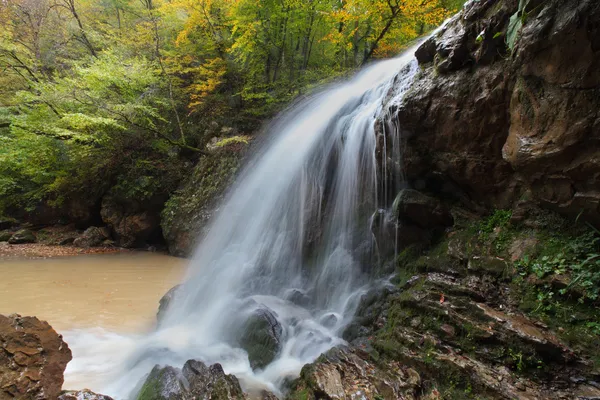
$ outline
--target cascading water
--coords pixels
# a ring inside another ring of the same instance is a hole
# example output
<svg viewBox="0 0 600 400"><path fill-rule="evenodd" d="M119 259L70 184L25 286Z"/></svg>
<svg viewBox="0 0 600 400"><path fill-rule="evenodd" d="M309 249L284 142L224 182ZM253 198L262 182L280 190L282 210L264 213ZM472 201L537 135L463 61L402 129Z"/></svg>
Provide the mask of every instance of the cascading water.
<svg viewBox="0 0 600 400"><path fill-rule="evenodd" d="M208 364L220 362L226 372L236 375L246 389L265 388L278 393L284 380L298 375L302 366L313 361L323 352L344 341L338 336L352 319L361 297L370 286L369 270L375 262L371 217L381 205L382 199L378 199L378 175L376 122L393 85L396 92L409 84L417 69L412 50L406 55L370 66L349 82L332 87L295 106L270 126L271 133L262 149L247 166L228 195L206 236L197 248L186 282L178 292L159 329L152 334L136 337L105 335L100 339L90 333L78 332L65 335L76 355L66 374L93 374L92 389L120 398L135 396L136 387L155 364L181 366L187 359L199 359ZM276 357L262 369L252 369L246 352L239 347L239 336L246 320L258 310L265 311L276 318L281 327L280 348Z"/></svg>

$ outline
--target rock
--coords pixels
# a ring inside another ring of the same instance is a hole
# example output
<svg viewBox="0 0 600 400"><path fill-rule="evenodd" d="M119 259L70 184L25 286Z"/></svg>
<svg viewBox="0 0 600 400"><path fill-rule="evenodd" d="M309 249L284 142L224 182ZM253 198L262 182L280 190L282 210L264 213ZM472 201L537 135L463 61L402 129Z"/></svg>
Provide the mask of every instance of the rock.
<svg viewBox="0 0 600 400"><path fill-rule="evenodd" d="M263 390L260 394L260 400L279 400L277 396L270 392L265 390Z"/></svg>
<svg viewBox="0 0 600 400"><path fill-rule="evenodd" d="M421 384L421 378L415 370L407 366L396 363L376 363L365 353L355 348L342 346L334 348L324 354L315 362L303 367L300 378L293 383L292 391L288 394L287 399L305 398L314 399L361 399L370 400L415 398ZM306 397L298 397L301 393Z"/></svg>
<svg viewBox="0 0 600 400"><path fill-rule="evenodd" d="M420 64L426 64L434 61L436 53L436 43L434 38L429 38L419 47L415 53L415 56Z"/></svg>
<svg viewBox="0 0 600 400"><path fill-rule="evenodd" d="M449 212L445 209L437 199L425 195L415 190L409 189L403 189L397 196L393 204L393 208L395 213L400 220L407 221L419 227L427 229L442 226L449 226L453 224L453 219Z"/></svg>
<svg viewBox="0 0 600 400"><path fill-rule="evenodd" d="M310 304L311 298L303 290L299 289L290 289L285 293L284 298L296 305L302 307L306 307Z"/></svg>
<svg viewBox="0 0 600 400"><path fill-rule="evenodd" d="M178 369L170 366L160 367L157 364L150 373L137 396L137 400L175 400L184 399L188 391L182 377L181 371Z"/></svg>
<svg viewBox="0 0 600 400"><path fill-rule="evenodd" d="M13 232L9 231L3 231L1 232L0 233L0 242L8 242L13 235Z"/></svg>
<svg viewBox="0 0 600 400"><path fill-rule="evenodd" d="M67 364L72 358L69 347L47 322L41 321L34 317L24 317L14 314L7 317L0 314L0 398L37 399L56 399L60 393L63 382L63 374Z"/></svg>
<svg viewBox="0 0 600 400"><path fill-rule="evenodd" d="M160 223L171 254L182 256L190 255L198 238L204 235L210 219L214 213L216 206L223 197L225 191L232 182L240 166L247 145L238 143L234 145L216 149L203 157L193 169L188 179L184 181L176 193L168 200L162 213Z"/></svg>
<svg viewBox="0 0 600 400"><path fill-rule="evenodd" d="M102 394L97 394L87 389L77 391L63 391L57 400L114 400L110 397Z"/></svg>
<svg viewBox="0 0 600 400"><path fill-rule="evenodd" d="M508 251L512 262L516 261L521 259L527 255L532 256L535 252L539 244L539 240L535 237L529 237L525 238L519 238L514 240L511 244Z"/></svg>
<svg viewBox="0 0 600 400"><path fill-rule="evenodd" d="M168 366L164 367L155 366L144 383L137 396L137 400L183 400L200 399L223 400L245 400L244 394L237 379L232 375L226 375L219 363L208 367L200 361L188 360L182 370Z"/></svg>
<svg viewBox="0 0 600 400"><path fill-rule="evenodd" d="M27 229L21 229L13 234L8 241L9 244L21 244L34 243L36 242L36 238L35 234L31 231Z"/></svg>
<svg viewBox="0 0 600 400"><path fill-rule="evenodd" d="M496 257L474 256L469 259L467 268L471 271L480 273L489 274L497 278L498 278L505 274L509 271L509 267L506 261L500 258Z"/></svg>
<svg viewBox="0 0 600 400"><path fill-rule="evenodd" d="M58 244L62 246L69 245L73 244L77 237L66 237L58 242Z"/></svg>
<svg viewBox="0 0 600 400"><path fill-rule="evenodd" d="M159 308L157 314L157 323L160 327L161 322L166 314L169 308L178 292L182 289L182 285L177 285L172 288L160 299L159 304Z"/></svg>
<svg viewBox="0 0 600 400"><path fill-rule="evenodd" d="M88 228L78 237L73 240L73 246L84 248L100 246L104 241L110 237L110 231L105 227L95 227L93 226Z"/></svg>
<svg viewBox="0 0 600 400"><path fill-rule="evenodd" d="M402 157L403 170L409 182L439 180L459 187L469 200L482 203L491 208L509 208L527 193L530 200L571 218L580 216L600 226L600 182L597 178L600 165L596 150L600 135L600 34L600 3L592 0L572 1L552 0L531 2L528 17L518 32L513 50L506 47L506 35L511 17L517 13L519 1L470 1L461 12L433 37L423 43L416 53L421 69L403 98L390 100L389 109L398 117L393 123L401 127L406 141ZM441 185L428 188L435 192Z"/></svg>
<svg viewBox="0 0 600 400"><path fill-rule="evenodd" d="M261 369L267 366L277 355L281 349L281 340L283 332L283 328L278 321L274 312L265 307L255 309L244 325L239 342L241 347L247 351L250 362L253 369Z"/></svg>
<svg viewBox="0 0 600 400"><path fill-rule="evenodd" d="M103 222L107 224L112 230L114 234L114 239L119 246L127 248L144 246L151 237L160 234L160 219L158 215L158 211L152 210L151 208L136 204L132 204L128 201L120 199L118 196L108 195L102 199L102 207L100 212Z"/></svg>
<svg viewBox="0 0 600 400"><path fill-rule="evenodd" d="M320 320L320 324L328 328L333 328L338 322L338 316L332 313L328 313L324 315L323 315Z"/></svg>
<svg viewBox="0 0 600 400"><path fill-rule="evenodd" d="M456 329L452 326L448 324L442 324L440 328L444 333L450 337L452 337L456 336Z"/></svg>
<svg viewBox="0 0 600 400"><path fill-rule="evenodd" d="M194 360L190 360L185 363L182 371L184 376L189 384L189 391L193 398L197 399L208 398L216 400L241 400L245 399L244 394L236 377L232 375L226 375L223 370L220 364L215 364L209 367L199 361Z"/></svg>

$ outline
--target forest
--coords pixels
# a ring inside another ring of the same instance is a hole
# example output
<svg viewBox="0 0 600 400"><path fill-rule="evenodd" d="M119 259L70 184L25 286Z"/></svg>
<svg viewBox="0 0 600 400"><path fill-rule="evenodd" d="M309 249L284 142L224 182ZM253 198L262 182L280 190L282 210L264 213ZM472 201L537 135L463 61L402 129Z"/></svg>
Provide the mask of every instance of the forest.
<svg viewBox="0 0 600 400"><path fill-rule="evenodd" d="M42 203L49 207L59 207L71 198L97 199L111 187L132 198L141 199L167 195L176 189L186 171L206 153L206 144L217 135L243 139L291 101L310 92L314 86L344 76L370 61L396 55L409 43L440 23L464 3L458 0L0 0L0 217L21 219Z"/></svg>

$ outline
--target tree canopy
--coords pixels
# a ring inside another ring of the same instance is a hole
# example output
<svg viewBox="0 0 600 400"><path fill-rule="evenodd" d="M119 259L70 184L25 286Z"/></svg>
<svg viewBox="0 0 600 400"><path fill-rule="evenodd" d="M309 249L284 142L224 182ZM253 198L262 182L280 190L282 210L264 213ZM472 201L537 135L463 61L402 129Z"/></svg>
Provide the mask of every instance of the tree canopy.
<svg viewBox="0 0 600 400"><path fill-rule="evenodd" d="M151 175L164 167L166 160L172 164L203 155L206 143L225 125L242 132L250 132L290 100L319 83L350 71L373 59L394 56L408 43L448 17L463 1L447 0L0 0L0 200L0 212L19 203L26 206L49 197L60 199L59 192L84 188L99 177L113 177L123 170L126 158L132 165L142 163Z"/></svg>

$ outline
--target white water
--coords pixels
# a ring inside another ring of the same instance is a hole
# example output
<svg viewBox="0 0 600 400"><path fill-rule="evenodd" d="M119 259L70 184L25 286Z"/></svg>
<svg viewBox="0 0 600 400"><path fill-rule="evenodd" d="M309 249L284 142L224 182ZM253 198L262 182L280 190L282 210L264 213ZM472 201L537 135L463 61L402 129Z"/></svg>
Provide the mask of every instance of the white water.
<svg viewBox="0 0 600 400"><path fill-rule="evenodd" d="M371 65L349 82L332 87L295 106L269 127L271 133L263 147L240 176L195 254L184 289L180 292L159 331L135 337L99 332L70 332L64 335L74 352L74 359L67 368L67 381L76 376L89 376L87 387L120 399L135 396L136 387L155 364L181 366L187 359L198 359L210 364L220 362L225 371L236 375L246 390L265 388L280 394L279 389L285 377L296 377L304 364L312 362L323 352L344 341L339 336L351 320L361 297L370 286L369 269L377 262L369 219L384 203L378 198L375 121L377 117L384 114L383 105L393 85L396 93L417 72L412 49L401 57ZM267 307L275 313L283 328L283 347L277 358L262 371L252 371L245 351L236 346L236 337L241 326L250 313L258 307ZM300 291L310 297L310 305L299 307L287 299L295 291ZM396 142L387 145L398 147ZM403 75L395 80L401 70Z"/></svg>

